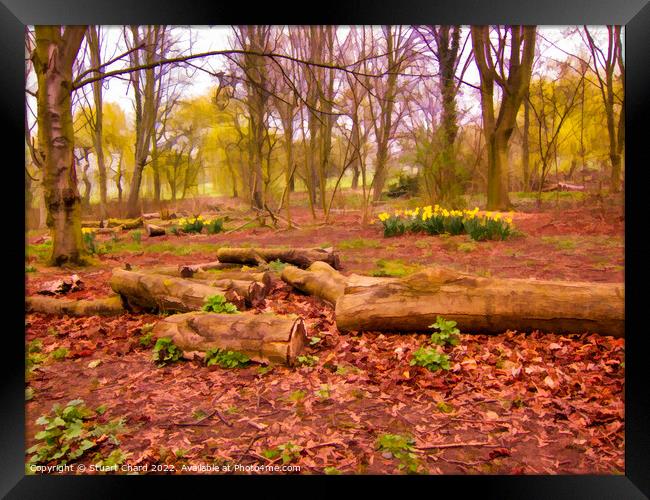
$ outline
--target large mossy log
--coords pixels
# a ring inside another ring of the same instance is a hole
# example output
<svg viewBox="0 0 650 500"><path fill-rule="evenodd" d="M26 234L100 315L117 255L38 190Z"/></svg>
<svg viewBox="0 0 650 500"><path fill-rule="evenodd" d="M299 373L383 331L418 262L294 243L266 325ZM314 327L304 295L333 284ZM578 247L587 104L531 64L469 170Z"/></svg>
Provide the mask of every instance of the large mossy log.
<svg viewBox="0 0 650 500"><path fill-rule="evenodd" d="M315 262L306 271L293 266L286 266L283 270L281 276L282 280L300 291L322 298L331 304L335 305L339 297L343 295L346 289L353 291L358 291L371 286L381 283L396 281L394 278L380 278L356 275L345 276L324 262Z"/></svg>
<svg viewBox="0 0 650 500"><path fill-rule="evenodd" d="M239 310L245 307L245 299L235 290L211 286L198 282L164 275L115 269L109 282L112 289L126 299L129 305L165 311L185 312L200 310L205 303L207 298L214 295L222 295L230 302L236 305Z"/></svg>
<svg viewBox="0 0 650 500"><path fill-rule="evenodd" d="M340 262L338 254L331 248L326 249L314 248L275 249L273 248L228 248L224 247L217 250L217 257L220 262L260 265L276 260L297 266L301 268L306 268L315 262L320 261L325 262L336 269L340 268Z"/></svg>
<svg viewBox="0 0 650 500"><path fill-rule="evenodd" d="M204 351L217 348L242 352L255 361L293 365L297 357L303 352L306 341L306 334L303 322L297 315L280 316L271 313L257 314L250 313L230 314L222 314L196 312L170 316L157 323L152 332L155 338L171 338L175 345L184 351Z"/></svg>
<svg viewBox="0 0 650 500"><path fill-rule="evenodd" d="M476 277L445 269L434 268L425 270L403 279L387 281L364 287L348 286L336 304L336 323L339 331L426 331L439 315L457 322L463 332L501 333L507 330L529 331L536 330L559 333L577 333L590 332L620 337L624 336L624 285L614 284L488 278Z"/></svg>
<svg viewBox="0 0 650 500"><path fill-rule="evenodd" d="M26 298L26 312L35 312L59 315L80 316L91 316L96 315L105 316L118 315L125 312L121 299L119 295L109 297L90 300L59 299L55 298L36 296Z"/></svg>

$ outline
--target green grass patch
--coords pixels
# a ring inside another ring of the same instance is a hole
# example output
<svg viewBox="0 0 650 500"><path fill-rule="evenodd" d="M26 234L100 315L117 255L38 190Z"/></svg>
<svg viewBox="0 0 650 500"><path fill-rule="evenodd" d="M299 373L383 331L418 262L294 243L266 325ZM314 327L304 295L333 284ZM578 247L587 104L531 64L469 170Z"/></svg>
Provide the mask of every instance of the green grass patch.
<svg viewBox="0 0 650 500"><path fill-rule="evenodd" d="M541 236L541 241L547 244L552 245L559 250L569 250L574 249L578 246L579 240L578 242L579 237L563 236Z"/></svg>
<svg viewBox="0 0 650 500"><path fill-rule="evenodd" d="M399 259L395 260L379 259L376 263L376 269L372 271L371 275L379 277L402 277L407 276L416 272L420 269L421 266L417 265L406 264L403 260Z"/></svg>
<svg viewBox="0 0 650 500"><path fill-rule="evenodd" d="M375 249L384 247L380 241L361 238L353 238L351 239L343 240L337 244L337 248L345 250L354 249L366 249L371 248Z"/></svg>

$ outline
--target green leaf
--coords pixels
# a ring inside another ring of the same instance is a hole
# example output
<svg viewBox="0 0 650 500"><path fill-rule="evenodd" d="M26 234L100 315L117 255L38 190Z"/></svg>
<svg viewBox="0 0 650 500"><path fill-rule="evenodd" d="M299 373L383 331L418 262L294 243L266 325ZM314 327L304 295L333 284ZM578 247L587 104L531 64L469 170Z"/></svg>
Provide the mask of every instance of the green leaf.
<svg viewBox="0 0 650 500"><path fill-rule="evenodd" d="M97 359L90 362L89 362L87 366L92 369L97 367L102 362L101 359Z"/></svg>

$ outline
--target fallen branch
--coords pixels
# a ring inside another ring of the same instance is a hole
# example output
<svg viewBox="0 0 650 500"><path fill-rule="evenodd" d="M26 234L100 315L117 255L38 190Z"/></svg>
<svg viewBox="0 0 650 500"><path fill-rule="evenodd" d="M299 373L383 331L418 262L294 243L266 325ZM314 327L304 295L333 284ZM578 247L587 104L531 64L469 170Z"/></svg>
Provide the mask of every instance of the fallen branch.
<svg viewBox="0 0 650 500"><path fill-rule="evenodd" d="M492 444L487 441L483 442L469 442L447 443L435 443L418 446L414 447L419 450L440 449L452 448L463 447L480 446L489 447L500 447L496 444Z"/></svg>
<svg viewBox="0 0 650 500"><path fill-rule="evenodd" d="M49 314L77 316L89 316L98 315L105 316L118 315L126 312L122 304L121 298L117 295L111 297L89 300L60 299L36 296L26 298L26 312L37 312Z"/></svg>

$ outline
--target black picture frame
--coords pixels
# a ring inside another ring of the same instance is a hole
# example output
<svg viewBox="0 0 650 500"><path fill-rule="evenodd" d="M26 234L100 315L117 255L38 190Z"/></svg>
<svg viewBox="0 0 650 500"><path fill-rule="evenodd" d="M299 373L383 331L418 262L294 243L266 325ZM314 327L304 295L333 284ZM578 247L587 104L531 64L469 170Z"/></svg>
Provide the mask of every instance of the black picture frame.
<svg viewBox="0 0 650 500"><path fill-rule="evenodd" d="M331 488L333 493L348 492L357 480L369 481L386 493L405 494L415 486L435 496L442 495L442 486L452 492L466 492L469 487L483 498L590 498L646 498L650 496L650 416L648 409L650 378L644 362L649 353L644 327L645 279L643 239L648 211L644 206L648 165L648 135L646 124L650 114L650 7L647 0L526 0L427 0L355 0L348 2L316 4L310 12L304 2L281 2L262 5L191 0L117 0L89 3L78 0L2 0L0 7L0 95L5 126L3 156L4 175L9 183L3 193L15 199L5 204L6 225L2 235L18 249L6 252L3 261L5 273L2 323L1 388L0 494L9 498L116 498L130 495L154 481L168 493L180 486L184 494L198 495L198 490L187 490L186 481L219 479L249 496L253 487L285 496L290 490L311 495ZM343 477L320 477L317 491L307 477L252 478L248 477L198 477L134 479L122 476L82 477L24 476L24 333L23 315L24 279L21 260L24 252L24 220L16 213L21 199L24 207L24 190L11 189L24 181L21 170L24 163L24 26L36 24L196 24L265 24L496 24L507 23L547 25L625 24L626 92L626 228L625 258L626 318L626 441L624 476L541 476ZM295 481L296 485L269 488L268 481ZM207 494L218 496L225 490L207 490Z"/></svg>

